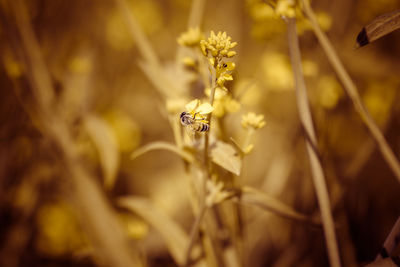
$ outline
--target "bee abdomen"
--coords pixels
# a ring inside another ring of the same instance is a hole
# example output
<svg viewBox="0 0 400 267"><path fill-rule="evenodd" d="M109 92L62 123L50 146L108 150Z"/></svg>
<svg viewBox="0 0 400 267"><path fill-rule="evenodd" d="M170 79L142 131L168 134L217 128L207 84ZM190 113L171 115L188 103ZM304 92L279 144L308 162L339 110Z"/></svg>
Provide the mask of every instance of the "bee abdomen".
<svg viewBox="0 0 400 267"><path fill-rule="evenodd" d="M205 123L202 123L202 125L200 129L201 132L204 132L209 130L209 125Z"/></svg>

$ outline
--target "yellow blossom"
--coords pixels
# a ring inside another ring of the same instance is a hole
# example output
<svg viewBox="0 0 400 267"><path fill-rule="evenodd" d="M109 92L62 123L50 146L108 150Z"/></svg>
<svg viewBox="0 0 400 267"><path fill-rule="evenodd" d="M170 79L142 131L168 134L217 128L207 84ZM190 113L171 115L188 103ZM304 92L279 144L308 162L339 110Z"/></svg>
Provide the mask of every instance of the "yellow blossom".
<svg viewBox="0 0 400 267"><path fill-rule="evenodd" d="M317 76L318 72L319 71L318 66L314 61L308 60L303 60L302 62L303 74L310 77Z"/></svg>
<svg viewBox="0 0 400 267"><path fill-rule="evenodd" d="M218 87L217 86L215 93L213 107L214 108L213 112L213 116L220 117L224 116L226 112L232 113L237 112L240 108L241 106L239 102L232 98L232 97L225 89ZM205 95L210 96L211 91L210 88L206 88L205 91Z"/></svg>
<svg viewBox="0 0 400 267"><path fill-rule="evenodd" d="M232 113L237 112L240 108L241 107L240 103L236 100L230 97L226 99L224 104L226 112Z"/></svg>
<svg viewBox="0 0 400 267"><path fill-rule="evenodd" d="M342 90L341 86L335 78L336 77L330 76L324 76L322 77L321 77L318 83L319 92L318 96L318 100L319 102L324 108L329 109L333 109L337 104L342 96Z"/></svg>
<svg viewBox="0 0 400 267"><path fill-rule="evenodd" d="M278 0L275 10L275 11L279 16L283 17L292 18L296 16L296 4L295 0Z"/></svg>
<svg viewBox="0 0 400 267"><path fill-rule="evenodd" d="M242 123L241 121L242 126L246 129L250 127L254 128L255 129L259 129L265 126L264 115L260 114L261 115L257 115L253 112L250 112L245 115L242 116Z"/></svg>
<svg viewBox="0 0 400 267"><path fill-rule="evenodd" d="M245 153L243 154L250 154L254 148L254 144L250 144L247 146L246 147L243 152Z"/></svg>
<svg viewBox="0 0 400 267"><path fill-rule="evenodd" d="M214 31L211 31L210 36L207 40L201 40L200 42L200 46L201 50L205 56L212 55L212 57L216 58L220 60L224 57L230 58L236 55L236 51L229 51L237 45L237 42L231 42L231 37L227 36L226 32L218 32L218 34L215 34Z"/></svg>
<svg viewBox="0 0 400 267"><path fill-rule="evenodd" d="M232 75L228 73L225 73L223 74L219 76L218 75L217 82L218 86L224 86L225 81L232 81L233 79Z"/></svg>
<svg viewBox="0 0 400 267"><path fill-rule="evenodd" d="M267 88L274 91L280 91L293 90L293 83L294 85L292 70L289 59L286 55L279 53L268 53L263 54L261 58L261 67L264 74L263 80Z"/></svg>
<svg viewBox="0 0 400 267"><path fill-rule="evenodd" d="M201 31L199 27L195 27L197 28L189 28L188 31L185 32L180 35L177 40L178 44L185 46L193 47L199 45L200 42L203 38L204 40L204 35Z"/></svg>
<svg viewBox="0 0 400 267"><path fill-rule="evenodd" d="M225 88L217 87L215 91L214 98L216 100L218 100L226 96L227 94L227 90L223 89ZM211 89L210 88L206 88L204 91L205 95L209 97L211 93Z"/></svg>
<svg viewBox="0 0 400 267"><path fill-rule="evenodd" d="M233 100L229 94L221 99L215 100L214 103L214 108L213 115L217 117L221 117L225 115L225 113L232 113L237 112L240 108L240 103L234 99Z"/></svg>
<svg viewBox="0 0 400 267"><path fill-rule="evenodd" d="M3 58L3 63L6 71L9 77L16 78L20 77L23 73L23 69L22 65L17 62L10 53L4 53Z"/></svg>
<svg viewBox="0 0 400 267"><path fill-rule="evenodd" d="M213 112L214 108L208 103L201 103L199 99L195 99L188 103L185 107L187 112L194 116L196 115L198 119L204 120L204 122L208 122L205 119L207 114Z"/></svg>
<svg viewBox="0 0 400 267"><path fill-rule="evenodd" d="M182 63L187 67L191 68L195 68L197 64L197 63L193 58L189 57L185 57L182 59Z"/></svg>
<svg viewBox="0 0 400 267"><path fill-rule="evenodd" d="M233 79L231 72L232 71L235 69L235 63L231 62L224 62L222 63L217 65L216 69L217 85L221 87L221 88L225 88L224 85L225 81L232 81Z"/></svg>

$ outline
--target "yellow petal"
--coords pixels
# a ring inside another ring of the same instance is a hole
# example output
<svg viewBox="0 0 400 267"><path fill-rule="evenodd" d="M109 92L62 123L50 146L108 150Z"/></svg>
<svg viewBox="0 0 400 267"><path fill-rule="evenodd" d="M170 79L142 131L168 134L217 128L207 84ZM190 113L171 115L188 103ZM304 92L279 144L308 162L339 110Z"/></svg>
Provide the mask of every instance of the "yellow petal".
<svg viewBox="0 0 400 267"><path fill-rule="evenodd" d="M193 100L186 105L185 107L188 112L194 111L199 104L199 100L198 99L194 99L196 100Z"/></svg>
<svg viewBox="0 0 400 267"><path fill-rule="evenodd" d="M212 112L214 108L208 103L204 103L200 105L196 110L196 112L200 113L201 114L208 114Z"/></svg>
<svg viewBox="0 0 400 267"><path fill-rule="evenodd" d="M228 71L231 71L235 69L235 63L233 62L226 62L226 67L224 68Z"/></svg>
<svg viewBox="0 0 400 267"><path fill-rule="evenodd" d="M234 51L230 51L227 53L227 57L229 58L235 56L237 53Z"/></svg>
<svg viewBox="0 0 400 267"><path fill-rule="evenodd" d="M231 74L224 74L223 77L223 79L231 81L232 79L233 81L233 78Z"/></svg>
<svg viewBox="0 0 400 267"><path fill-rule="evenodd" d="M244 150L244 153L247 154L251 153L251 152L254 148L254 144L252 144L248 145Z"/></svg>

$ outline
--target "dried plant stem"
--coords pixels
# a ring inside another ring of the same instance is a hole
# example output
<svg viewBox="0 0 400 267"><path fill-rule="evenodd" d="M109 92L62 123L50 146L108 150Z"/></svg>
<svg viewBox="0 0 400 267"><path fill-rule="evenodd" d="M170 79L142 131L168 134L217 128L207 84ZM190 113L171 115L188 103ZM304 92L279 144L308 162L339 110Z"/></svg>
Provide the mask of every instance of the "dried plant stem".
<svg viewBox="0 0 400 267"><path fill-rule="evenodd" d="M207 169L207 178L210 178L210 171L209 152L209 132L205 132L204 152L204 162L205 166ZM210 97L209 101L211 106L213 106L216 88L216 73L215 69L211 66L211 74L212 72L211 79L211 88ZM209 113L206 119L208 122L211 130L211 125L212 113ZM206 183L206 178L205 181Z"/></svg>
<svg viewBox="0 0 400 267"><path fill-rule="evenodd" d="M345 69L336 52L328 38L319 26L314 13L308 2L303 0L304 11L310 22L311 22L312 28L320 43L330 63L334 69L343 85L346 92L352 101L355 109L359 114L369 130L372 136L375 140L385 160L393 172L399 182L400 182L400 164L394 153L386 141L384 136L364 105L359 94L356 86Z"/></svg>
<svg viewBox="0 0 400 267"><path fill-rule="evenodd" d="M306 135L306 146L310 161L313 180L321 214L323 226L330 264L333 267L337 267L341 266L336 236L334 228L334 224L330 206L329 196L321 163L318 157L318 154L316 146L317 142L312 120L311 113L308 101L306 88L302 72L301 62L301 58L296 29L296 22L294 18L287 19L289 48L293 71L295 80L296 88L297 101L300 119Z"/></svg>
<svg viewBox="0 0 400 267"><path fill-rule="evenodd" d="M195 244L197 240L200 227L202 221L206 212L207 208L207 207L203 201L202 207L201 205L200 211L192 227L190 235L190 242L187 249L186 255L185 262L184 266L186 267L190 265L190 261L191 253Z"/></svg>
<svg viewBox="0 0 400 267"><path fill-rule="evenodd" d="M153 49L149 41L140 26L131 10L127 0L114 0L119 8L123 18L133 39L136 43L136 45L140 53L144 60L144 65L142 61L140 66L154 86L163 96L170 97L175 97L180 94L177 89L166 74L162 67L160 63L157 55Z"/></svg>
<svg viewBox="0 0 400 267"><path fill-rule="evenodd" d="M134 17L126 0L114 0L116 1L125 20L129 30L135 41L140 52L145 60L149 63L153 65L158 65L158 59L156 54L153 50L148 40L141 29L140 26Z"/></svg>
<svg viewBox="0 0 400 267"><path fill-rule="evenodd" d="M38 102L39 112L44 112L46 107L52 107L54 103L54 92L52 86L51 78L41 54L40 48L32 28L30 27L28 13L21 2L22 1L16 1L11 3L13 8L17 26L22 40L22 45L25 52L26 62L30 71L28 73L28 78L32 86L33 92L35 97Z"/></svg>
<svg viewBox="0 0 400 267"><path fill-rule="evenodd" d="M189 17L188 22L188 26L189 28L200 27L200 25L203 15L205 3L205 0L193 0L192 3Z"/></svg>
<svg viewBox="0 0 400 267"><path fill-rule="evenodd" d="M7 4L16 20L16 26L22 42L22 60L25 64L26 70L35 99L36 109L40 111L37 115L39 120L43 123L43 128L40 129L45 137L52 141L59 149L59 155L60 163L65 171L64 175L68 177L71 184L71 191L75 206L84 227L93 246L97 248L98 253L108 266L143 266L137 251L132 251L128 245L128 241L110 205L101 190L87 171L82 164L74 141L68 129L68 124L57 111L53 103L54 89L52 85L50 75L41 52L39 44L29 20L27 9L22 0L15 0L5 4ZM36 111L28 110L28 112L34 113Z"/></svg>

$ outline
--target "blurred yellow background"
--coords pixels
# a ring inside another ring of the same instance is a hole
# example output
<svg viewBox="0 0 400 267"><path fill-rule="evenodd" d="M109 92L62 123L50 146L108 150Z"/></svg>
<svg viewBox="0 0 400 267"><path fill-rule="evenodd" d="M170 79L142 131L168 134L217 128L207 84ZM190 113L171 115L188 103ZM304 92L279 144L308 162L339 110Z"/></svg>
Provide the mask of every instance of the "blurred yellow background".
<svg viewBox="0 0 400 267"><path fill-rule="evenodd" d="M121 238L128 252L136 255L144 266L177 266L168 244L147 218L157 214L144 215L123 210L118 203L119 197L130 196L143 198L175 222L189 235L195 216L187 166L177 155L167 150L155 150L131 159L131 152L154 141L176 142L175 126L184 105L180 101L203 97L205 86L195 71L182 67L183 57L194 55L192 50L177 45L177 38L188 29L189 17L198 22L203 33L226 31L237 43L233 81L226 83L231 103L220 110L213 124L227 143L232 138L242 144L246 139L246 132L241 126L241 116L251 111L264 115L266 126L254 133L252 152L243 159L240 176L235 178L238 185L252 186L276 198L301 213L318 218L319 211L296 104L293 75L288 51L286 23L262 0L187 1L183 0L128 0L122 11L120 1L36 0L1 0L0 5L0 102L1 127L0 132L0 266L110 266L119 263L112 248ZM326 175L340 252L343 266L359 266L373 261L400 212L400 185L377 149L373 140L343 89L305 18L299 16L298 24L302 61L323 168ZM327 33L349 73L357 85L363 100L396 155L400 156L400 32L395 32L363 48L353 49L358 32L374 17L400 8L400 2L395 0L375 1L321 0L312 3L322 29ZM244 266L328 266L323 230L305 225L252 206L243 206ZM152 54L148 55L126 21L126 11L133 15L156 60L152 63ZM199 4L198 17L193 19L192 4ZM224 170L217 173L222 180L232 174ZM142 210L151 208L139 201Z"/></svg>

